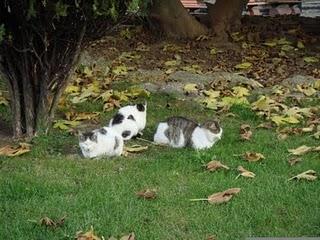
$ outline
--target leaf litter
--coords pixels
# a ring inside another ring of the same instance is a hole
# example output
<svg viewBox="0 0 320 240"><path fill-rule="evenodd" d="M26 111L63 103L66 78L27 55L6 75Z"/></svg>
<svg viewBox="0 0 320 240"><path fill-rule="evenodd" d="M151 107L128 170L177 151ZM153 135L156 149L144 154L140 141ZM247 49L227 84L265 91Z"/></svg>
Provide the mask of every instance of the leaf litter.
<svg viewBox="0 0 320 240"><path fill-rule="evenodd" d="M317 171L312 170L308 170L304 172L292 177L288 179L288 181L295 180L302 180L313 181L317 179L316 172Z"/></svg>
<svg viewBox="0 0 320 240"><path fill-rule="evenodd" d="M207 170L211 172L221 169L229 170L230 168L227 166L223 164L219 161L215 160L213 160L209 162L205 165Z"/></svg>
<svg viewBox="0 0 320 240"><path fill-rule="evenodd" d="M31 144L27 143L20 143L17 145L13 145L15 146L9 145L7 145L1 148L0 149L0 156L5 156L12 157L19 156L26 153L31 151Z"/></svg>

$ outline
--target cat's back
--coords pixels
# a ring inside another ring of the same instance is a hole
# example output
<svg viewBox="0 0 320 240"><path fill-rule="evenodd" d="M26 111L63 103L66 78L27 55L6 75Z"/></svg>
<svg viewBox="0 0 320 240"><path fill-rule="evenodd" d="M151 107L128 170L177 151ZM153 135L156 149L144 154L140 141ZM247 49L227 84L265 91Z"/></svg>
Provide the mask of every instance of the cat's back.
<svg viewBox="0 0 320 240"><path fill-rule="evenodd" d="M192 131L198 126L198 123L190 119L181 116L177 116L175 117L171 117L166 120L168 121L166 121L169 126L175 128L179 128L183 130L187 130Z"/></svg>

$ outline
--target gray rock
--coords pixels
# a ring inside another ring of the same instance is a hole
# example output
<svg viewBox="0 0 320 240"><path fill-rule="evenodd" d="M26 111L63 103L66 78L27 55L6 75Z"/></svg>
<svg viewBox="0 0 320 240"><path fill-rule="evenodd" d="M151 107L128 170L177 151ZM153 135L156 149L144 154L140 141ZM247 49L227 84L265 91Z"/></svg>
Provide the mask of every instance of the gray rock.
<svg viewBox="0 0 320 240"><path fill-rule="evenodd" d="M309 85L313 84L316 80L317 79L311 76L295 75L282 81L282 85L283 85L291 89L295 88L297 84L304 84Z"/></svg>

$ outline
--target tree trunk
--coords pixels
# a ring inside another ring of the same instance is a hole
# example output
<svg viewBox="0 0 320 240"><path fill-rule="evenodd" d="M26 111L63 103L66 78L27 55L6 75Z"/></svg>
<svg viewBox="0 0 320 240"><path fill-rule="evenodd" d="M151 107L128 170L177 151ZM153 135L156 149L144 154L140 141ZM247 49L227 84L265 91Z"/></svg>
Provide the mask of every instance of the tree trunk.
<svg viewBox="0 0 320 240"><path fill-rule="evenodd" d="M195 38L201 35L205 35L207 31L206 27L199 22L192 16L188 12L183 6L180 0L154 0L151 8L149 17L152 22L158 24L160 28L167 36L177 38Z"/></svg>
<svg viewBox="0 0 320 240"><path fill-rule="evenodd" d="M211 29L216 36L218 40L223 41L228 41L228 34L232 31L236 31L241 24L241 20L242 12L249 0L216 0L216 4L207 4L208 8L208 12Z"/></svg>
<svg viewBox="0 0 320 240"><path fill-rule="evenodd" d="M15 138L26 137L30 138L41 131L46 131L54 117L54 113L60 97L68 83L68 76L73 69L79 57L83 38L86 30L86 22L78 23L82 25L77 32L67 37L68 41L62 41L59 36L54 36L49 40L46 32L37 32L38 38L34 38L35 34L27 31L19 31L15 32L16 39L22 42L16 45L22 46L21 50L11 44L1 49L0 70L2 76L7 82L9 86L11 110L13 117L13 133ZM33 38L29 37L33 34Z"/></svg>

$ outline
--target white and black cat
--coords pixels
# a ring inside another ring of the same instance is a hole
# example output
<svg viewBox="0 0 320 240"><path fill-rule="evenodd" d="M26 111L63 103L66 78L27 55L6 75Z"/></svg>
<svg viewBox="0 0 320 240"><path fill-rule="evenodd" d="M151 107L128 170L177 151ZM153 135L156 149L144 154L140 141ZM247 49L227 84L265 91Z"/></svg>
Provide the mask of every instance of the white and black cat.
<svg viewBox="0 0 320 240"><path fill-rule="evenodd" d="M222 129L217 121L212 120L208 121L201 125L189 119L182 117L172 117L167 119L167 121L159 123L157 130L154 136L154 142L161 144L165 144L177 148L188 147L192 147L196 149L204 149L212 147L214 143L221 139L222 133Z"/></svg>
<svg viewBox="0 0 320 240"><path fill-rule="evenodd" d="M79 145L81 149L83 156L87 158L92 158L102 156L118 156L122 154L124 144L123 139L120 134L108 127L102 127L104 128L94 130L89 132L79 134Z"/></svg>
<svg viewBox="0 0 320 240"><path fill-rule="evenodd" d="M109 127L110 127L116 131L122 136L124 140L128 140L138 135L138 134L142 134L142 130L145 128L146 124L146 119L147 103L143 104L138 104L125 106L119 109L116 115L111 119L109 123Z"/></svg>

